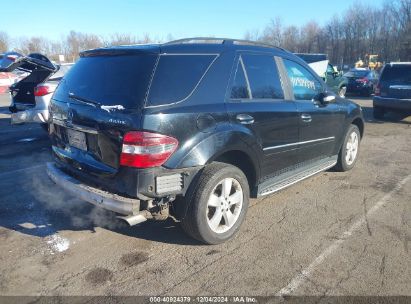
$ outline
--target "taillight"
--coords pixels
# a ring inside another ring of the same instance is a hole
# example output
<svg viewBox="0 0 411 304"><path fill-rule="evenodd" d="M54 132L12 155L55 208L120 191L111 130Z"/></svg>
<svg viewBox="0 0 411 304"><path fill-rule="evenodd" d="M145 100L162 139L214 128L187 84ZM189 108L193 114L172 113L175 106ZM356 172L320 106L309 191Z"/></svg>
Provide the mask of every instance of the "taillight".
<svg viewBox="0 0 411 304"><path fill-rule="evenodd" d="M356 79L356 83L357 82L365 84L369 81L368 80L367 78L359 78L361 79Z"/></svg>
<svg viewBox="0 0 411 304"><path fill-rule="evenodd" d="M378 83L375 88L374 91L374 93L376 96L380 96L381 92L381 87L380 83Z"/></svg>
<svg viewBox="0 0 411 304"><path fill-rule="evenodd" d="M13 62L17 59L18 56L16 55L7 55L7 59Z"/></svg>
<svg viewBox="0 0 411 304"><path fill-rule="evenodd" d="M125 166L141 168L146 168L160 166L165 163L178 146L178 142L175 138L155 133L135 131L132 131L125 134L123 140L122 150L120 158L120 165Z"/></svg>
<svg viewBox="0 0 411 304"><path fill-rule="evenodd" d="M36 87L35 87L34 91L34 95L37 96L43 96L53 92L51 91L50 87L46 86L38 86Z"/></svg>

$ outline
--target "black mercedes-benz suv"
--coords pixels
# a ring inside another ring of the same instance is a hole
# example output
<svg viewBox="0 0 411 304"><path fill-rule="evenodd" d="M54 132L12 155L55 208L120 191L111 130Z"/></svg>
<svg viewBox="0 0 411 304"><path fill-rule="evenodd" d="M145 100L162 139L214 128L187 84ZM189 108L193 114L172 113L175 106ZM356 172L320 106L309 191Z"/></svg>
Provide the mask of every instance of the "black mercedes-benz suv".
<svg viewBox="0 0 411 304"><path fill-rule="evenodd" d="M55 92L51 104L50 134L55 162L47 165L48 174L54 182L75 195L95 205L115 212L131 225L150 219L162 220L173 214L190 236L209 244L221 243L231 238L239 229L245 217L250 197L258 197L273 193L308 177L332 167L342 171L349 170L355 165L364 128L361 107L330 92L324 83L303 60L282 49L249 41L211 38L194 38L180 40L158 45L144 45L113 47L85 51L80 54L80 59L66 75Z"/></svg>

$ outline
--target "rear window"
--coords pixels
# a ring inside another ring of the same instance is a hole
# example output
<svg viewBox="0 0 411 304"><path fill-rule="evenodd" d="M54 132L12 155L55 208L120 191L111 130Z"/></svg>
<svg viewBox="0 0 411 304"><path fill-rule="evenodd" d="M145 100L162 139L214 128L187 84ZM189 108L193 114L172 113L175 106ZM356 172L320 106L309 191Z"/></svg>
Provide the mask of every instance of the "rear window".
<svg viewBox="0 0 411 304"><path fill-rule="evenodd" d="M157 55L151 54L140 54L138 55L104 56L98 56L82 57L68 72L64 77L53 97L57 100L66 101L68 97L69 92L86 99L98 102L103 105L121 105L125 108L134 108L141 107L144 101L150 79L157 59Z"/></svg>
<svg viewBox="0 0 411 304"><path fill-rule="evenodd" d="M152 106L162 105L175 103L184 100L192 93L216 57L216 55L186 55L161 55L159 59L153 79L150 88L147 101L147 105Z"/></svg>
<svg viewBox="0 0 411 304"><path fill-rule="evenodd" d="M369 71L363 71L359 70L361 71L350 71L344 74L345 77L366 77L369 73Z"/></svg>
<svg viewBox="0 0 411 304"><path fill-rule="evenodd" d="M411 64L401 64L396 65L386 65L381 75L381 80L384 81L389 81L397 83L410 84L411 84Z"/></svg>

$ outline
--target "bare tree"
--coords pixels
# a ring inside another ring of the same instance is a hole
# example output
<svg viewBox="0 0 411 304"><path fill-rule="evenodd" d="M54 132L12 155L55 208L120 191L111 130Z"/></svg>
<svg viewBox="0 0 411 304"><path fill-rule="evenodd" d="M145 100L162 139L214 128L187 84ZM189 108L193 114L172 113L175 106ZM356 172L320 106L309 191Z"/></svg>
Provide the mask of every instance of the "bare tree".
<svg viewBox="0 0 411 304"><path fill-rule="evenodd" d="M273 18L268 25L261 30L252 30L245 33L244 37L249 40L261 41L285 48L294 52L300 52L325 53L329 55L329 59L335 64L348 63L352 64L360 58L364 59L365 54L379 54L382 61L405 60L411 60L411 0L387 0L379 7L373 7L360 4L355 4L339 15L333 16L324 26L320 26L316 21L311 21L299 27L292 25L284 25L280 17ZM102 37L92 33L84 33L71 31L58 41L50 40L44 37L21 37L10 39L7 33L0 31L0 53L12 49L25 54L35 52L42 53L54 60L58 60L60 54L65 55L67 61L75 61L81 51L89 49L112 45L126 45L130 44L160 42L163 38L153 37L147 32L141 36L124 33L115 33L110 36ZM173 40L172 34L168 34L167 40Z"/></svg>
<svg viewBox="0 0 411 304"><path fill-rule="evenodd" d="M300 33L299 29L295 26L289 26L284 29L284 30L282 34L282 40L283 42L282 47L293 52L300 52L299 43L300 37Z"/></svg>
<svg viewBox="0 0 411 304"><path fill-rule="evenodd" d="M49 54L50 43L49 40L43 37L33 37L29 38L20 38L17 44L17 45L14 49L19 52L25 54L36 53Z"/></svg>
<svg viewBox="0 0 411 304"><path fill-rule="evenodd" d="M98 36L94 34L85 34L80 32L70 31L66 39L67 48L66 49L66 55L69 60L75 61L78 57L80 52L84 50L96 48L100 47L104 45L103 40Z"/></svg>
<svg viewBox="0 0 411 304"><path fill-rule="evenodd" d="M388 0L380 7L373 7L356 3L340 15L333 16L324 26L320 26L314 20L300 27L292 26L283 27L280 17L274 19L263 29L263 35L257 35L258 31L245 33L245 37L254 40L260 40L280 46L294 52L328 53L330 60L336 64L345 63L353 64L360 58L364 60L366 54L379 54L382 61L403 60L411 60L411 0Z"/></svg>
<svg viewBox="0 0 411 304"><path fill-rule="evenodd" d="M122 33L116 33L112 35L111 36L109 40L104 43L107 45L129 45L134 44L137 42L137 38L134 35Z"/></svg>
<svg viewBox="0 0 411 304"><path fill-rule="evenodd" d="M318 46L319 37L321 34L321 30L317 22L313 21L310 21L302 27L301 32L302 51L307 53L314 52L319 52L319 44Z"/></svg>
<svg viewBox="0 0 411 304"><path fill-rule="evenodd" d="M9 50L9 44L10 40L8 34L5 32L0 32L0 52L5 52Z"/></svg>
<svg viewBox="0 0 411 304"><path fill-rule="evenodd" d="M260 36L260 35L259 31L255 29L256 30L250 30L245 33L244 38L244 39L248 40L257 41L262 40Z"/></svg>
<svg viewBox="0 0 411 304"><path fill-rule="evenodd" d="M282 21L280 17L276 17L275 19L271 20L270 24L264 29L261 39L262 40L273 45L277 46L281 46L282 44Z"/></svg>

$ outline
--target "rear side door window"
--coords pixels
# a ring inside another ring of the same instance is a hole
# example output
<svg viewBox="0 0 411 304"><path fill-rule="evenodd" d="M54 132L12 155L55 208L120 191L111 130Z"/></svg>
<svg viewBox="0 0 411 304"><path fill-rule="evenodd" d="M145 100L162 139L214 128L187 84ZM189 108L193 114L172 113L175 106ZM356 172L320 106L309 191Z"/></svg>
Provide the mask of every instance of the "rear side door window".
<svg viewBox="0 0 411 304"><path fill-rule="evenodd" d="M197 86L217 56L214 54L207 55L195 54L168 54L159 56L159 60L152 80L147 99L147 106L156 106L176 103L184 100L190 96Z"/></svg>
<svg viewBox="0 0 411 304"><path fill-rule="evenodd" d="M314 75L301 65L293 61L287 59L283 59L287 74L291 83L294 95L295 100L311 100L317 95L323 91L323 88L320 82L316 79Z"/></svg>
<svg viewBox="0 0 411 304"><path fill-rule="evenodd" d="M238 62L235 76L233 84L231 90L231 96L230 94L231 99L250 99L251 94L248 81L246 77L244 69L244 65L241 59Z"/></svg>
<svg viewBox="0 0 411 304"><path fill-rule="evenodd" d="M268 99L284 99L284 95L277 67L274 60L274 56L267 54L242 54L239 59L233 85L231 89L231 93L230 97L233 99L249 99L253 100Z"/></svg>

